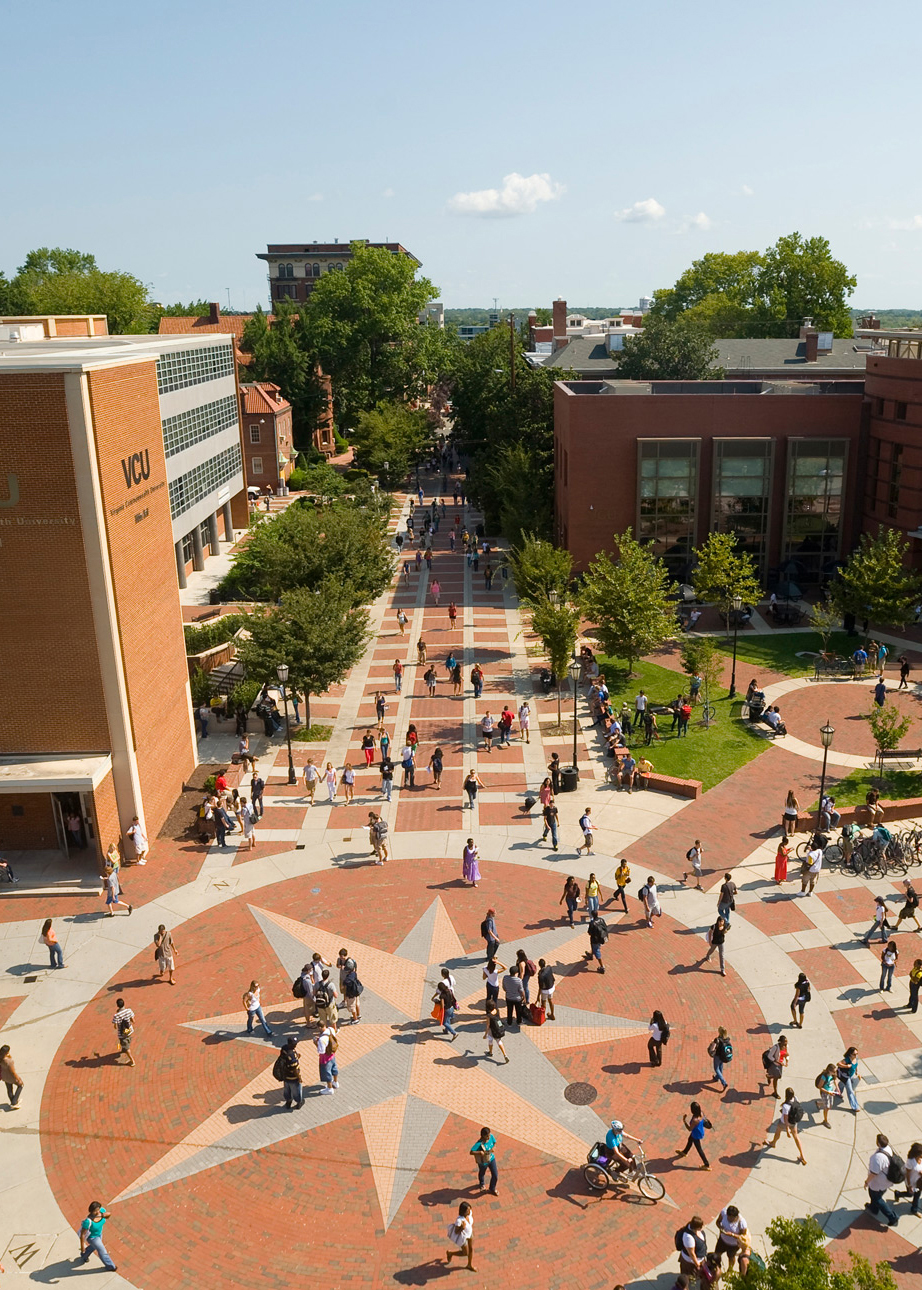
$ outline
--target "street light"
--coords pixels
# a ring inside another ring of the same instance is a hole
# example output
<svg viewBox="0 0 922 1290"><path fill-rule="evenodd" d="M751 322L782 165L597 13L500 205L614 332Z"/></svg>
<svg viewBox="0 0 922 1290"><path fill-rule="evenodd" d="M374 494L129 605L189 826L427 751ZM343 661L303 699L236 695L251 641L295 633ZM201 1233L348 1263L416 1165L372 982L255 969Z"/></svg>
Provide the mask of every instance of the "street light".
<svg viewBox="0 0 922 1290"><path fill-rule="evenodd" d="M573 745L572 764L574 769L578 769L577 750L577 700L578 680L580 675L581 667L574 650L571 662L568 669L573 689Z"/></svg>
<svg viewBox="0 0 922 1290"><path fill-rule="evenodd" d="M820 729L821 742L824 748L818 816L818 828L822 831L823 807L823 800L825 793L825 787L828 751L831 745L835 731L827 719L825 726Z"/></svg>
<svg viewBox="0 0 922 1290"><path fill-rule="evenodd" d="M288 707L287 685L289 674L289 668L287 664L278 664L276 669L278 679L281 685L284 704L288 757L288 783L291 787L297 784L297 780L293 762Z"/></svg>
<svg viewBox="0 0 922 1290"><path fill-rule="evenodd" d="M734 614L734 633L733 656L732 671L729 695L730 700L735 699L736 691L736 678L737 648L739 617L742 606L742 597L736 594L732 599L731 603Z"/></svg>
<svg viewBox="0 0 922 1290"><path fill-rule="evenodd" d="M552 589L549 593L548 598L552 606L557 607L560 602L560 597L559 593L556 589Z"/></svg>

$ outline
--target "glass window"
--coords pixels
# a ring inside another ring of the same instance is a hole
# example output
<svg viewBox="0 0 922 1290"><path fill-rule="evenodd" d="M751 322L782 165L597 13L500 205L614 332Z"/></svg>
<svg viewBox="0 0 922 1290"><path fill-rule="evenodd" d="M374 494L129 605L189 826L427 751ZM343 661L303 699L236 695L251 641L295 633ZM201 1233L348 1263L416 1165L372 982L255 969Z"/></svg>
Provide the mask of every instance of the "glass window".
<svg viewBox="0 0 922 1290"><path fill-rule="evenodd" d="M639 540L651 544L654 553L662 557L674 577L687 578L695 534L699 449L699 440L639 440L638 520L637 531Z"/></svg>
<svg viewBox="0 0 922 1290"><path fill-rule="evenodd" d="M313 277L321 277L321 268L319 263L312 263L312 273Z"/></svg>
<svg viewBox="0 0 922 1290"><path fill-rule="evenodd" d="M788 443L787 481L785 501L785 530L782 551L782 567L794 582L817 582L825 574L830 573L841 552L841 520L848 447L848 441L843 439L792 439Z"/></svg>
<svg viewBox="0 0 922 1290"><path fill-rule="evenodd" d="M257 424L252 424L249 426L250 444L258 444L260 441L260 426Z"/></svg>
<svg viewBox="0 0 922 1290"><path fill-rule="evenodd" d="M182 556L184 564L188 564L192 562L193 556L193 540L191 534L187 534L182 540Z"/></svg>
<svg viewBox="0 0 922 1290"><path fill-rule="evenodd" d="M230 344L205 348L198 346L162 353L156 365L159 394L232 375L234 371L233 351ZM230 402L235 402L231 395Z"/></svg>
<svg viewBox="0 0 922 1290"><path fill-rule="evenodd" d="M250 474L255 475L259 475L263 474L263 458L260 456L255 456L251 458Z"/></svg>
<svg viewBox="0 0 922 1290"><path fill-rule="evenodd" d="M168 483L172 519L176 518L226 483L242 470L242 462L239 442Z"/></svg>
<svg viewBox="0 0 922 1290"><path fill-rule="evenodd" d="M238 408L235 396L230 395L223 398L163 419L162 423L166 456L169 457L205 439L220 433L236 424L238 417Z"/></svg>
<svg viewBox="0 0 922 1290"><path fill-rule="evenodd" d="M898 511L900 486L902 471L902 460L904 445L893 443L890 468L888 504L888 518L895 518Z"/></svg>
<svg viewBox="0 0 922 1290"><path fill-rule="evenodd" d="M715 532L735 534L739 549L754 558L760 576L764 576L767 559L773 452L773 440L759 438L747 439L715 439L712 524Z"/></svg>

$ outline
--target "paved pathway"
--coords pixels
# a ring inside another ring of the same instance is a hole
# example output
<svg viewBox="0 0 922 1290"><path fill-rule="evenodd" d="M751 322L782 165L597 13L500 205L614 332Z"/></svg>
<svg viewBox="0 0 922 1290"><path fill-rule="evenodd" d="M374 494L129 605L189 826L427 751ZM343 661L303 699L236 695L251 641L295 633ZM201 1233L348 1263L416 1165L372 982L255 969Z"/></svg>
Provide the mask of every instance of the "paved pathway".
<svg viewBox="0 0 922 1290"><path fill-rule="evenodd" d="M667 1290L675 1276L672 1231L696 1209L709 1218L735 1197L758 1240L772 1214L817 1212L839 1251L852 1247L891 1260L903 1290L920 1290L919 1219L884 1232L862 1210L865 1161L876 1130L887 1131L902 1150L922 1132L921 1023L901 1008L915 936L900 932L901 959L894 995L878 993L876 952L858 942L878 890L896 898L896 887L826 874L813 898L771 882L779 808L788 784L807 799L818 778L814 761L778 744L695 803L651 793L621 794L591 773L591 737L579 731L580 792L561 797L562 849L555 855L521 802L540 783L550 751L569 742L542 737L556 719L556 703L534 693L535 665L511 584L484 582L447 544L451 505L434 544L442 604L435 607L425 569L390 589L374 608L375 643L341 688L311 705L313 718L334 725L330 741L294 755L357 765L357 802L307 805L300 787L287 787L287 755L276 740L264 821L253 853L159 838L148 866L128 876L136 913L103 921L96 896L27 888L0 903L0 1042L10 1043L26 1085L21 1108L0 1120L8 1186L0 1224L0 1259L43 1282L66 1275L78 1246L73 1231L92 1195L114 1208L107 1240L121 1268L103 1283L144 1287L235 1283L301 1284L306 1266L335 1286L420 1285L443 1275L444 1229L461 1198L475 1204L478 1285L501 1278L509 1287L610 1287L615 1280ZM858 1116L836 1108L828 1130L808 1111L804 1170L789 1151L759 1149L775 1105L760 1094L760 1052L785 1026L793 982L800 969L814 982L805 1031L791 1034L790 1081L808 1108L818 1067L857 1043L864 1077ZM540 1028L510 1026L508 1067L484 1051L480 925L487 904L496 907L504 962L520 947L555 967L559 1019ZM356 954L365 988L362 1023L340 1029L340 1091L323 1099L291 979L313 949L332 959L343 944ZM379 687L388 691L387 727L395 748L415 723L424 765L437 742L446 754L442 792L423 773L388 806L393 860L373 866L362 824L377 799L377 774L363 771L359 743ZM588 1195L579 1171L586 1149L615 1114L645 1139L668 1196L656 1206ZM565 872L584 880L593 867L608 891L619 854L634 867L627 916L608 905L607 974L588 970L584 928L567 928L557 903ZM271 1041L244 1033L239 996L255 975L273 1029L299 1038L309 1097L301 1113L281 1109ZM741 889L728 945L728 976L698 966L723 867L732 866ZM532 703L532 742L486 753L476 737L481 716L526 698ZM689 1099L699 1096L713 1122L710 1174L672 1159ZM482 1122L500 1138L500 1197L479 1197L468 1151ZM459 1039L451 1045L427 1016L438 969L447 962L458 979ZM115 1064L110 1019L118 993L137 1011L136 1069ZM730 1093L718 1098L705 1049L718 1023L734 1035ZM161 920L173 928L178 949L176 986L155 979L150 935ZM651 1010L661 1007L675 1027L662 1070L648 1066L645 1032ZM666 915L651 931L639 921L636 888L649 871L659 880ZM56 914L68 968L52 973L36 936L45 910ZM706 840L706 892L681 886L684 853L695 835ZM460 881L460 847L470 832L482 848L483 881L476 890ZM597 826L595 855L576 857L577 816L591 802ZM421 635L440 672L436 699L426 697L414 651ZM486 785L473 812L461 806L461 776L474 765ZM464 663L464 694L452 697L442 663L450 647ZM484 665L489 685L476 703L467 680L474 657ZM407 662L403 694L393 694L393 657ZM412 618L404 639L395 626L398 605ZM450 631L446 603L458 603L458 627ZM589 1102L569 1100L585 1085Z"/></svg>

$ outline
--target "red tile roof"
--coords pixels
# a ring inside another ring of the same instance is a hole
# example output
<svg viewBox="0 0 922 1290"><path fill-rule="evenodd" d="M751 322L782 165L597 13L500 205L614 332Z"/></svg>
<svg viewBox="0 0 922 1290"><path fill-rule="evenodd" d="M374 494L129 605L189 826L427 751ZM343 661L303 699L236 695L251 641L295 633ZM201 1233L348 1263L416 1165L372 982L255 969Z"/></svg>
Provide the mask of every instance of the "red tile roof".
<svg viewBox="0 0 922 1290"><path fill-rule="evenodd" d="M279 387L269 383L259 383L245 384L241 383L240 387L244 415L253 415L267 412L274 415L283 412L291 406L285 398L281 396Z"/></svg>
<svg viewBox="0 0 922 1290"><path fill-rule="evenodd" d="M209 316L196 317L192 316L163 316L159 321L159 334L164 335L186 334L195 332L232 334L239 339L242 335L245 325L254 315L222 315L217 323L212 323ZM274 319L274 315L269 314L266 319L271 323Z"/></svg>

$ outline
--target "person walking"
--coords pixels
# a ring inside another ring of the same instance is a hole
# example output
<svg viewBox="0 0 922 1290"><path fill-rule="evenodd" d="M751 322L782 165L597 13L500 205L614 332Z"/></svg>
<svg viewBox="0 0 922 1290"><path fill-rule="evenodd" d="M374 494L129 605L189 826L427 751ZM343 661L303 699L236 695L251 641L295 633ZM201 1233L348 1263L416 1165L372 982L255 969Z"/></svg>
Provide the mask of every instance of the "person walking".
<svg viewBox="0 0 922 1290"><path fill-rule="evenodd" d="M506 1064L510 1063L503 1044L503 1039L505 1035L505 1027L499 1015L497 1004L495 1000L491 999L487 1001L484 1037L488 1039L488 1056L493 1057L494 1042L498 1047Z"/></svg>
<svg viewBox="0 0 922 1290"><path fill-rule="evenodd" d="M538 984L539 1002L547 1011L547 1020L555 1021L554 1000L554 995L556 987L556 982L554 972L545 959L541 958L538 961Z"/></svg>
<svg viewBox="0 0 922 1290"><path fill-rule="evenodd" d="M40 937L41 941L49 951L50 959L50 967L55 968L64 968L63 952L52 924L53 920L49 918L43 922Z"/></svg>
<svg viewBox="0 0 922 1290"><path fill-rule="evenodd" d="M486 787L478 775L475 769L471 768L468 773L464 781L463 787L468 799L468 805L473 811L478 789Z"/></svg>
<svg viewBox="0 0 922 1290"><path fill-rule="evenodd" d="M175 948L172 937L171 932L166 929L165 925L161 924L154 936L153 941L155 952L154 956L158 967L158 975L161 980L166 971L170 985L174 985L175 953Z"/></svg>
<svg viewBox="0 0 922 1290"><path fill-rule="evenodd" d="M334 804L338 782L337 771L331 762L327 761L324 777L328 793L328 800L330 804Z"/></svg>
<svg viewBox="0 0 922 1290"><path fill-rule="evenodd" d="M906 1190L902 1192L894 1192L894 1197L912 1199L910 1214L916 1216L919 1212L920 1198L922 1198L922 1143L913 1143L907 1153L905 1164L905 1184Z"/></svg>
<svg viewBox="0 0 922 1290"><path fill-rule="evenodd" d="M596 916L599 911L601 900L601 888L594 872L591 872L585 888L586 910L591 918Z"/></svg>
<svg viewBox="0 0 922 1290"><path fill-rule="evenodd" d="M853 1112L857 1113L859 1106L856 1095L856 1086L862 1077L858 1074L858 1049L853 1046L847 1049L837 1064L836 1073L839 1097L847 1096L850 1108Z"/></svg>
<svg viewBox="0 0 922 1290"><path fill-rule="evenodd" d="M654 917L662 918L662 910L659 900L657 887L652 875L649 875L640 893L644 908L647 927L652 928Z"/></svg>
<svg viewBox="0 0 922 1290"><path fill-rule="evenodd" d="M863 944L867 946L875 932L879 932L881 942L886 943L889 938L889 931L890 925L887 919L887 908L885 898L881 896L876 896L875 901L874 921L865 936L861 938Z"/></svg>
<svg viewBox="0 0 922 1290"><path fill-rule="evenodd" d="M431 592L434 604L438 607L440 599L441 589L440 582L435 578L430 585L430 592ZM427 554L427 564L431 569L431 556Z"/></svg>
<svg viewBox="0 0 922 1290"><path fill-rule="evenodd" d="M116 1011L111 1020L117 1036L118 1046L116 1053L116 1061L118 1065L118 1057L123 1053L128 1057L127 1066L135 1067L135 1062L131 1052L131 1044L134 1033L134 1014L132 1009L126 1006L124 998L118 997L116 1001Z"/></svg>
<svg viewBox="0 0 922 1290"><path fill-rule="evenodd" d="M792 1025L796 1028L803 1028L803 1020L805 1008L812 998L810 983L805 972L800 972L794 987L794 996L790 1006Z"/></svg>
<svg viewBox="0 0 922 1290"><path fill-rule="evenodd" d="M472 1234L473 1222L473 1213L469 1202L462 1202L459 1208L458 1216L448 1228L448 1239L457 1248L446 1251L446 1261L450 1266L452 1259L456 1256L467 1256L467 1270L476 1271L472 1262L473 1254Z"/></svg>
<svg viewBox="0 0 922 1290"><path fill-rule="evenodd" d="M905 654L899 656L900 670L900 678L898 690L908 690L908 679L911 668L911 664Z"/></svg>
<svg viewBox="0 0 922 1290"><path fill-rule="evenodd" d="M502 980L502 988L506 1006L506 1025L512 1024L514 1012L516 1023L520 1026L525 1023L526 1015L526 1004L524 984L519 972L518 962L508 968L506 974Z"/></svg>
<svg viewBox="0 0 922 1290"><path fill-rule="evenodd" d="M864 1206L875 1217L881 1214L891 1228L898 1223L898 1216L892 1206L886 1199L886 1192L893 1182L890 1176L891 1169L895 1162L894 1154L885 1134L877 1134L876 1139L876 1149L870 1156L868 1167L868 1174L865 1185L869 1194L869 1202Z"/></svg>
<svg viewBox="0 0 922 1290"><path fill-rule="evenodd" d="M481 924L481 935L486 943L486 956L488 961L494 959L499 948L500 944L495 921L495 911L494 907L489 907Z"/></svg>
<svg viewBox="0 0 922 1290"><path fill-rule="evenodd" d="M458 1033L451 1025L457 1005L457 1001L454 991L454 986L450 971L446 968L441 968L441 976L436 992L432 997L432 1002L442 1009L442 1032L450 1035L452 1043L457 1037Z"/></svg>
<svg viewBox="0 0 922 1290"><path fill-rule="evenodd" d="M321 1031L316 1042L319 1070L319 1078L321 1085L321 1095L332 1095L339 1087L338 1068L335 1056L338 1048L338 1040L333 1027L326 1024Z"/></svg>
<svg viewBox="0 0 922 1290"><path fill-rule="evenodd" d="M724 881L720 889L718 897L718 915L722 917L727 928L730 926L730 913L735 910L735 899L738 889L732 878L732 874L728 872L724 876Z"/></svg>
<svg viewBox="0 0 922 1290"><path fill-rule="evenodd" d="M117 1271L117 1266L110 1256L102 1239L102 1232L109 1215L100 1202L94 1201L89 1204L87 1217L83 1221L79 1230L80 1247L79 1264L86 1265L92 1252L97 1254L107 1271Z"/></svg>
<svg viewBox="0 0 922 1290"><path fill-rule="evenodd" d="M211 714L208 704L203 702L197 710L196 715L199 722L200 730L200 738L203 739L209 737L209 719Z"/></svg>
<svg viewBox="0 0 922 1290"><path fill-rule="evenodd" d="M345 803L350 803L354 801L355 772L351 762L347 761L344 765L341 780L344 796Z"/></svg>
<svg viewBox="0 0 922 1290"><path fill-rule="evenodd" d="M559 811L552 796L543 809L544 830L541 841L546 840L550 831L553 850L558 851L558 823Z"/></svg>
<svg viewBox="0 0 922 1290"><path fill-rule="evenodd" d="M686 853L686 861L690 863L692 872L695 877L697 890L702 890L701 882L702 872L703 848L700 839L695 839L693 846ZM682 877L682 882L686 884L688 876L687 870Z"/></svg>
<svg viewBox="0 0 922 1290"><path fill-rule="evenodd" d="M415 772L416 768L415 751L415 745L408 740L401 752L401 768L403 772L403 779L401 788L415 788Z"/></svg>
<svg viewBox="0 0 922 1290"><path fill-rule="evenodd" d="M254 766L254 772L251 778L250 787L251 791L250 798L254 814L257 819L261 819L264 813L264 804L263 799L265 788L265 782L262 776L258 774Z"/></svg>
<svg viewBox="0 0 922 1290"><path fill-rule="evenodd" d="M492 1196L497 1194L498 1171L495 1156L496 1140L489 1127L485 1126L480 1131L478 1139L471 1148L469 1154L475 1157L478 1169L478 1185L482 1192L485 1188L485 1179L488 1169L491 1179L489 1191Z"/></svg>
<svg viewBox="0 0 922 1290"><path fill-rule="evenodd" d="M127 906L129 917L133 911L133 906L129 903L122 900L119 879L119 872L118 868L114 868L102 879L102 890L107 908L106 917L114 917L115 908L120 905Z"/></svg>
<svg viewBox="0 0 922 1290"><path fill-rule="evenodd" d="M782 827L784 835L789 837L795 834L799 812L799 804L793 789L789 789L787 794L782 817Z"/></svg>
<svg viewBox="0 0 922 1290"><path fill-rule="evenodd" d="M611 900L620 899L625 913L628 913L628 909L626 897L626 890L631 878L631 871L626 859L622 858L615 873L615 888L612 895Z"/></svg>
<svg viewBox="0 0 922 1290"><path fill-rule="evenodd" d="M456 661L450 673L450 678L452 685L452 693L455 697L462 695L463 683L463 676L461 664Z"/></svg>
<svg viewBox="0 0 922 1290"><path fill-rule="evenodd" d="M368 814L368 824L369 836L376 865L382 865L389 860L389 854L387 838L388 832L387 822L377 813L371 810Z"/></svg>
<svg viewBox="0 0 922 1290"><path fill-rule="evenodd" d="M149 852L149 842L145 831L141 824L139 817L135 815L130 826L126 832L126 836L130 838L135 849L135 858L138 865L146 865Z"/></svg>
<svg viewBox="0 0 922 1290"><path fill-rule="evenodd" d="M605 920L597 913L590 920L587 928L590 946L589 957L595 958L598 964L598 972L604 975L605 969L602 959L602 947L607 941L609 933Z"/></svg>
<svg viewBox="0 0 922 1290"><path fill-rule="evenodd" d="M880 992L891 992L893 976L897 962L899 952L895 943L891 941L885 945L881 955L881 973L879 987Z"/></svg>
<svg viewBox="0 0 922 1290"><path fill-rule="evenodd" d="M573 876L568 876L566 880L562 894L558 903L560 905L566 902L569 924L571 928L575 926L573 916L578 907L580 895L580 887Z"/></svg>
<svg viewBox="0 0 922 1290"><path fill-rule="evenodd" d="M901 922L905 919L911 918L915 924L916 931L922 930L918 917L919 898L910 879L905 879L904 883L905 893L904 904L898 916L895 931L899 931Z"/></svg>
<svg viewBox="0 0 922 1290"><path fill-rule="evenodd" d="M700 1104L694 1100L690 1105L690 1113L683 1116L683 1123L688 1131L688 1137L685 1147L675 1153L675 1159L683 1159L693 1147L702 1161L701 1169L706 1171L710 1170L709 1162L703 1148L703 1143L706 1130L713 1127L711 1123L703 1114Z"/></svg>
<svg viewBox="0 0 922 1290"><path fill-rule="evenodd" d="M780 887L787 878L788 868L788 863L790 856L790 848L785 837L779 840L775 857L774 866L774 883Z"/></svg>
<svg viewBox="0 0 922 1290"><path fill-rule="evenodd" d="M319 772L317 768L314 764L312 758L308 758L303 771L303 775L306 793L309 807L314 805L315 792L320 778Z"/></svg>
<svg viewBox="0 0 922 1290"><path fill-rule="evenodd" d="M11 1054L10 1045L3 1044L0 1048L0 1079L5 1085L11 1109L18 1109L24 1085L23 1081L16 1070Z"/></svg>
<svg viewBox="0 0 922 1290"><path fill-rule="evenodd" d="M474 698L477 699L481 698L484 681L484 675L483 670L479 664L475 663L471 668L470 678L474 693Z"/></svg>
<svg viewBox="0 0 922 1290"><path fill-rule="evenodd" d="M285 1109L300 1109L304 1103L304 1093L296 1038L290 1035L281 1049L276 1064L277 1074L283 1084Z"/></svg>
<svg viewBox="0 0 922 1290"><path fill-rule="evenodd" d="M433 788L439 792L441 788L441 779L443 771L443 753L442 748L437 746L434 751L429 760L428 769L432 777Z"/></svg>
<svg viewBox="0 0 922 1290"><path fill-rule="evenodd" d="M523 700L518 709L518 718L520 729L520 736L526 743L530 743L530 719L531 713L530 706L527 700Z"/></svg>
<svg viewBox="0 0 922 1290"><path fill-rule="evenodd" d="M763 1068L766 1076L765 1080L760 1081L760 1087L764 1089L771 1086L772 1097L779 1098L778 1082L789 1059L787 1037L782 1034L775 1043L763 1052L762 1057Z"/></svg>
<svg viewBox="0 0 922 1290"><path fill-rule="evenodd" d="M708 1055L712 1058L714 1074L714 1078L719 1082L724 1092L730 1085L725 1077L724 1067L733 1060L733 1048L727 1029L720 1025L715 1037L708 1046Z"/></svg>
<svg viewBox="0 0 922 1290"><path fill-rule="evenodd" d="M577 855L580 855L585 848L587 855L592 854L593 830L591 815L591 807L587 806L579 821L579 825L583 836L583 842L577 849ZM588 885L587 887L587 900L589 894ZM590 878L594 878L593 874Z"/></svg>
<svg viewBox="0 0 922 1290"><path fill-rule="evenodd" d="M260 1022L266 1035L271 1037L274 1033L266 1021L261 1005L261 989L257 980L252 980L247 991L241 997L247 1020L246 1034L252 1035L256 1021Z"/></svg>
<svg viewBox="0 0 922 1290"><path fill-rule="evenodd" d="M402 608L397 610L396 618L401 637L405 635L405 631L408 620L407 616ZM417 551L417 569L419 566L419 554Z"/></svg>
<svg viewBox="0 0 922 1290"><path fill-rule="evenodd" d="M504 705L499 720L500 747L510 745L511 734L514 718L512 711L508 707L508 705Z"/></svg>
<svg viewBox="0 0 922 1290"><path fill-rule="evenodd" d="M907 1007L911 1013L917 1013L919 1004L919 992L922 985L922 959L916 958L909 973L908 984L909 993Z"/></svg>
<svg viewBox="0 0 922 1290"><path fill-rule="evenodd" d="M481 722L481 730L483 737L485 747L488 754L492 754L494 727L494 721L490 713L486 712Z"/></svg>
<svg viewBox="0 0 922 1290"><path fill-rule="evenodd" d="M822 1109L823 1117L822 1123L825 1127L829 1127L828 1112L833 1107L836 1094L836 1067L834 1063L829 1063L815 1079L815 1087L819 1094L815 1104L818 1109Z"/></svg>
<svg viewBox="0 0 922 1290"><path fill-rule="evenodd" d="M662 1055L663 1045L668 1042L670 1035L670 1028L660 1010L655 1010L648 1026L649 1035L648 1042L648 1050L651 1066L656 1067L662 1066Z"/></svg>
<svg viewBox="0 0 922 1290"><path fill-rule="evenodd" d="M388 802L392 800L393 779L395 770L394 765L390 758L385 753L382 757L380 764L381 782L382 780L380 792Z"/></svg>
<svg viewBox="0 0 922 1290"><path fill-rule="evenodd" d="M765 1141L764 1145L771 1150L776 1146L783 1132L794 1141L798 1154L799 1163L803 1165L807 1164L803 1151L797 1126L802 1121L804 1114L803 1108L798 1101L792 1088L788 1087L785 1092L773 1138Z"/></svg>
<svg viewBox="0 0 922 1290"><path fill-rule="evenodd" d="M404 664L399 658L395 658L392 669L394 680L395 693L399 695L402 691L402 686L404 671Z"/></svg>
<svg viewBox="0 0 922 1290"><path fill-rule="evenodd" d="M448 613L450 628L452 631L456 628L457 608L455 602L451 600L448 606ZM450 538L453 550L454 542L454 535L451 533Z"/></svg>
<svg viewBox="0 0 922 1290"><path fill-rule="evenodd" d="M462 874L464 881L476 887L481 877L479 866L479 849L474 843L474 839L469 836L463 849L462 862Z"/></svg>

